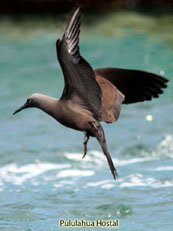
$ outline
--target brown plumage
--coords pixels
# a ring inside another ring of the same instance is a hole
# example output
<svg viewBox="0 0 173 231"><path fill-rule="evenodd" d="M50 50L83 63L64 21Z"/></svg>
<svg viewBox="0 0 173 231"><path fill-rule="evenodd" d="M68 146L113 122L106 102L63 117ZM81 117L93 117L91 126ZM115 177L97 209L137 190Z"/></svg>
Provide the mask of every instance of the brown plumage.
<svg viewBox="0 0 173 231"><path fill-rule="evenodd" d="M79 47L80 19L81 13L79 7L74 13L64 33L62 40L57 40L56 46L58 59L60 63L64 76L65 81L65 85L62 96L59 100L42 94L34 94L29 97L24 105L14 112L14 114L24 109L31 107L36 107L42 110L54 118L62 124L70 128L84 132L84 140L83 144L84 152L83 157L85 157L87 150L87 143L90 136L96 137L107 159L109 166L115 180L117 175L117 173L108 150L103 129L100 123L102 121L109 123L117 121L120 113L122 103L128 104L152 99L152 97L158 97L162 92L162 88L165 88L168 80L164 78L154 74L142 71L113 68L104 68L93 70L88 62L80 56Z"/></svg>

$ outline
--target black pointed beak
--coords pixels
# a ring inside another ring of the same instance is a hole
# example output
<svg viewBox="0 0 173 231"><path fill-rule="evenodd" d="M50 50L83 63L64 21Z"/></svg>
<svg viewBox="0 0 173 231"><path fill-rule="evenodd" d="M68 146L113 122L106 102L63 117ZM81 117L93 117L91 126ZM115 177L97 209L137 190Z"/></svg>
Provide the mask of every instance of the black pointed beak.
<svg viewBox="0 0 173 231"><path fill-rule="evenodd" d="M28 107L28 104L26 102L25 104L15 111L13 114L14 115L19 112Z"/></svg>

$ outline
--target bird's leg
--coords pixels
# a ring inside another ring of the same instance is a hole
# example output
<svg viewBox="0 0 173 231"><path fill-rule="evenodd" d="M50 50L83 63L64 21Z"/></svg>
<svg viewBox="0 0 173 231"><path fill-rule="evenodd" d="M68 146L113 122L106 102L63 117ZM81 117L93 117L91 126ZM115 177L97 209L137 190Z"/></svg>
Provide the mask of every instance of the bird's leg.
<svg viewBox="0 0 173 231"><path fill-rule="evenodd" d="M84 153L82 158L84 158L86 156L87 152L87 143L89 139L89 136L85 130L84 132L84 139L83 143Z"/></svg>
<svg viewBox="0 0 173 231"><path fill-rule="evenodd" d="M111 157L108 151L108 150L105 137L103 128L102 127L97 121L93 121L91 122L90 121L91 134L92 132L93 136L95 136L100 144L104 154L106 156L107 160L108 163L113 176L115 180L118 176L117 172L115 168Z"/></svg>

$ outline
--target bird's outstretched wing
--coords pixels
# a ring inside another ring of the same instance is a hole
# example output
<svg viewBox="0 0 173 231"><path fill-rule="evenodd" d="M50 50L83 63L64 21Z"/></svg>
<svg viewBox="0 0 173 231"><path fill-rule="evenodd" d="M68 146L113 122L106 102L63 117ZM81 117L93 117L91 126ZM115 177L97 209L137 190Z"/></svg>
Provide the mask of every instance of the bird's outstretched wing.
<svg viewBox="0 0 173 231"><path fill-rule="evenodd" d="M68 99L91 112L96 119L100 118L101 110L101 89L96 81L94 72L88 62L80 56L79 47L78 42L79 44L80 22L80 14L81 16L80 8L77 8L72 17L64 33L62 40L57 40L56 46L57 48L57 54L64 76L65 81L65 85L63 93L61 99Z"/></svg>
<svg viewBox="0 0 173 231"><path fill-rule="evenodd" d="M127 104L133 103L140 102L147 100L151 100L153 96L154 97L156 98L160 96L158 95L163 93L163 92L162 88L166 88L168 80L167 79L155 74L143 71L125 69L115 68L102 68L94 70L96 77L100 76L108 80L112 83L125 95L125 99L122 103Z"/></svg>

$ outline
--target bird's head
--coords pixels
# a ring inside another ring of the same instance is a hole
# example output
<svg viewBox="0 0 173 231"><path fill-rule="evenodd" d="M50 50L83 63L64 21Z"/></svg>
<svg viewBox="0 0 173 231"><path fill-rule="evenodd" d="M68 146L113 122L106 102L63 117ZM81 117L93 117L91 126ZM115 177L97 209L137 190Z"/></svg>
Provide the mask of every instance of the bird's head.
<svg viewBox="0 0 173 231"><path fill-rule="evenodd" d="M25 109L33 107L37 107L38 109L40 102L40 94L31 94L33 95L29 96L24 104L25 105L23 105L14 112L13 115L14 115L19 112Z"/></svg>

